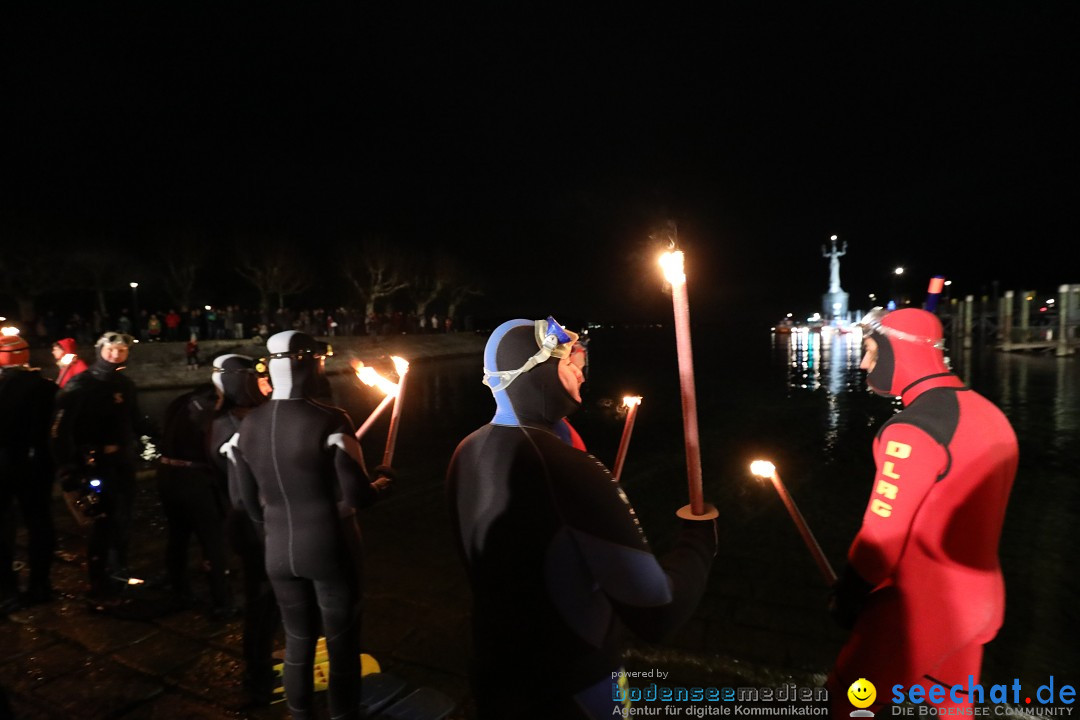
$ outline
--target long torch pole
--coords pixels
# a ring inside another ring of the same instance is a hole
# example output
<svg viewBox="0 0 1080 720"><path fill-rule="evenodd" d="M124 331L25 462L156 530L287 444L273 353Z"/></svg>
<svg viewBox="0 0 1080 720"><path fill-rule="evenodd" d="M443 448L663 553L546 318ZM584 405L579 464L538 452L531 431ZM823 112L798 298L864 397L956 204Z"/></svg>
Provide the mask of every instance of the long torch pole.
<svg viewBox="0 0 1080 720"><path fill-rule="evenodd" d="M685 448L687 464L690 513L695 516L705 515L705 508L702 487L702 474L696 402L696 395L692 353L687 285L683 267L683 252L667 252L661 260L667 278L672 288L672 292L681 393Z"/></svg>
<svg viewBox="0 0 1080 720"><path fill-rule="evenodd" d="M387 394L356 432L355 436L357 440L360 440L372 426L387 406L394 401L396 395Z"/></svg>
<svg viewBox="0 0 1080 720"><path fill-rule="evenodd" d="M837 576L824 554L821 548L773 465L764 461L757 461L752 464L752 473L763 477L768 476L790 515L827 584L831 586L836 581Z"/></svg>
<svg viewBox="0 0 1080 720"><path fill-rule="evenodd" d="M628 396L623 398L623 402L627 409L627 413L621 438L612 473L615 480L619 480L624 463L636 417L637 409L643 399L639 396Z"/></svg>
<svg viewBox="0 0 1080 720"><path fill-rule="evenodd" d="M402 408L409 364L403 359L395 357L393 359L399 374L396 398L391 416L386 444L382 461L382 465L390 466L393 457L400 421L400 416Z"/></svg>

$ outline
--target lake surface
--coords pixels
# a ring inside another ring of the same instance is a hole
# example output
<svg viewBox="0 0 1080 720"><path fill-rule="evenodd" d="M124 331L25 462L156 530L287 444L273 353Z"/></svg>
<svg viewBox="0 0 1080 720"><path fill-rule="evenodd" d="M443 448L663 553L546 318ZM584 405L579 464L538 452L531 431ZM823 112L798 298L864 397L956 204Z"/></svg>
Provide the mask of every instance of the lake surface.
<svg viewBox="0 0 1080 720"><path fill-rule="evenodd" d="M720 508L721 547L699 615L665 646L634 645L631 663L674 666L685 681L713 679L717 673L764 678L774 673L826 673L845 636L825 614L826 590L807 551L771 486L748 476L749 461L762 456L773 461L833 565L840 568L867 501L874 469L870 451L873 435L898 406L865 390L856 335L773 335L763 329L697 327L693 335L706 497ZM983 682L1045 682L1049 675L1075 685L1080 678L1077 554L1080 543L1080 473L1075 469L1080 452L1080 358L1009 354L977 349L950 357L954 367L969 384L1003 408L1020 438L1021 460L1000 546L1008 596L1005 626L987 649ZM370 588L378 587L380 549L414 553L415 572L438 578L438 583L417 584L417 592L445 593L447 603L467 606L468 594L448 529L441 482L456 443L492 416L493 404L477 357L416 363L410 374L394 464L401 474L395 499L384 509L369 511L364 530L374 558ZM611 466L622 430L621 397L629 393L643 396L622 480L654 548L661 553L677 529L674 511L687 502L680 402L673 332L670 328L597 328L590 333L590 365L582 409L571 418L593 454ZM380 398L346 374L333 380L337 400L360 424ZM363 441L369 467L379 462L386 429L384 417ZM176 393L154 392L143 396L147 409L157 414Z"/></svg>

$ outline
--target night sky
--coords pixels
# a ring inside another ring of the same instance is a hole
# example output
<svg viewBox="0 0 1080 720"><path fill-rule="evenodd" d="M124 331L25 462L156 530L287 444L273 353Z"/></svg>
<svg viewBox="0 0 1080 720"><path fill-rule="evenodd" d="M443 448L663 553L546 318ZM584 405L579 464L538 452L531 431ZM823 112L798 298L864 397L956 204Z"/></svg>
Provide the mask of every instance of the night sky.
<svg viewBox="0 0 1080 720"><path fill-rule="evenodd" d="M696 317L738 314L771 321L784 312L817 310L829 273L820 248L832 233L849 243L840 278L858 308L868 292L887 293L893 267L905 265L911 294L920 299L930 274L953 277L955 295L1031 287L1047 293L1080 277L1060 257L1076 240L1076 144L1075 19L1070 3L754 4L753 11L715 4L707 15L659 3L649 9L559 10L542 3L516 2L495 6L395 7L394 15L306 4L133 4L126 9L53 5L7 22L4 167L9 184L2 220L8 230L33 224L49 236L115 244L147 258L164 232L178 229L222 249L234 238L284 237L330 278L341 247L379 237L418 254L444 248L464 259L488 287L479 315L554 312L580 317L646 319L666 308L655 263L656 237L672 220L688 256L692 307Z"/></svg>

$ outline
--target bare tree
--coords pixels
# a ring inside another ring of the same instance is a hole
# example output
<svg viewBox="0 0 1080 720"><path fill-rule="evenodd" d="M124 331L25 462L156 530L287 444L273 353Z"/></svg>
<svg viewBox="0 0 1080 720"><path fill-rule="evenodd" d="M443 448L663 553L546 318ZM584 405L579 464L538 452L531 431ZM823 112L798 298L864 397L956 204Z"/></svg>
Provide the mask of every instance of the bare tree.
<svg viewBox="0 0 1080 720"><path fill-rule="evenodd" d="M66 261L66 253L58 250L55 244L39 237L32 231L19 238L8 238L7 245L0 255L0 295L10 296L16 304L20 321L26 325L37 319L36 302L41 296L64 287L69 281L64 272L69 266Z"/></svg>
<svg viewBox="0 0 1080 720"><path fill-rule="evenodd" d="M453 320L460 306L471 297L483 295L483 289L476 281L475 276L465 272L464 268L458 259L444 256L439 259L436 273L442 278L447 288L448 305L447 317Z"/></svg>
<svg viewBox="0 0 1080 720"><path fill-rule="evenodd" d="M260 312L265 322L269 322L269 313L271 301L276 297L279 309L285 308L285 297L302 292L311 284L311 275L296 255L287 251L285 245L279 242L271 244L268 248L257 253L238 252L237 272L256 288L260 297Z"/></svg>
<svg viewBox="0 0 1080 720"><path fill-rule="evenodd" d="M177 232L169 235L160 245L160 254L163 261L162 270L165 290L176 307L190 307L198 271L205 263L207 256L206 246L197 237Z"/></svg>
<svg viewBox="0 0 1080 720"><path fill-rule="evenodd" d="M374 313L378 301L408 287L409 283L403 279L402 272L403 262L401 253L383 241L372 241L352 251L345 259L342 265L342 271L349 282L354 288L365 307L365 318Z"/></svg>
<svg viewBox="0 0 1080 720"><path fill-rule="evenodd" d="M414 304L417 317L426 317L427 308L433 302L446 290L446 278L438 271L441 265L437 259L433 264L429 257L425 255L423 260L415 263L409 274L408 293Z"/></svg>
<svg viewBox="0 0 1080 720"><path fill-rule="evenodd" d="M77 271L71 273L73 286L87 288L93 292L96 309L103 318L109 315L106 299L106 294L111 291L120 290L126 287L131 278L136 278L140 274L127 255L112 248L105 242L95 243L74 247L68 254L71 264Z"/></svg>

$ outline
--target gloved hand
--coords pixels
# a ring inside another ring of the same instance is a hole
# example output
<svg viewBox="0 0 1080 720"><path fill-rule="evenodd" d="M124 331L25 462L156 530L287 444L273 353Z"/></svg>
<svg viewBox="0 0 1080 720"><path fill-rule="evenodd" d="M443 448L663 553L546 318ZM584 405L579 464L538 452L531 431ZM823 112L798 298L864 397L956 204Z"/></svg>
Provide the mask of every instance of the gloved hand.
<svg viewBox="0 0 1080 720"><path fill-rule="evenodd" d="M398 478L395 470L389 466L385 465L380 465L375 467L373 472L375 479L371 484L377 491L381 493L388 489L392 482Z"/></svg>
<svg viewBox="0 0 1080 720"><path fill-rule="evenodd" d="M700 516L693 515L688 505L676 513L681 520L684 531L690 532L703 538L703 542L708 543L711 551L710 556L715 557L718 551L718 512L713 505L705 502L704 514Z"/></svg>
<svg viewBox="0 0 1080 720"><path fill-rule="evenodd" d="M829 613L837 624L844 629L852 629L858 616L862 610L873 585L861 577L853 567L847 565L838 579L831 589L828 604Z"/></svg>

